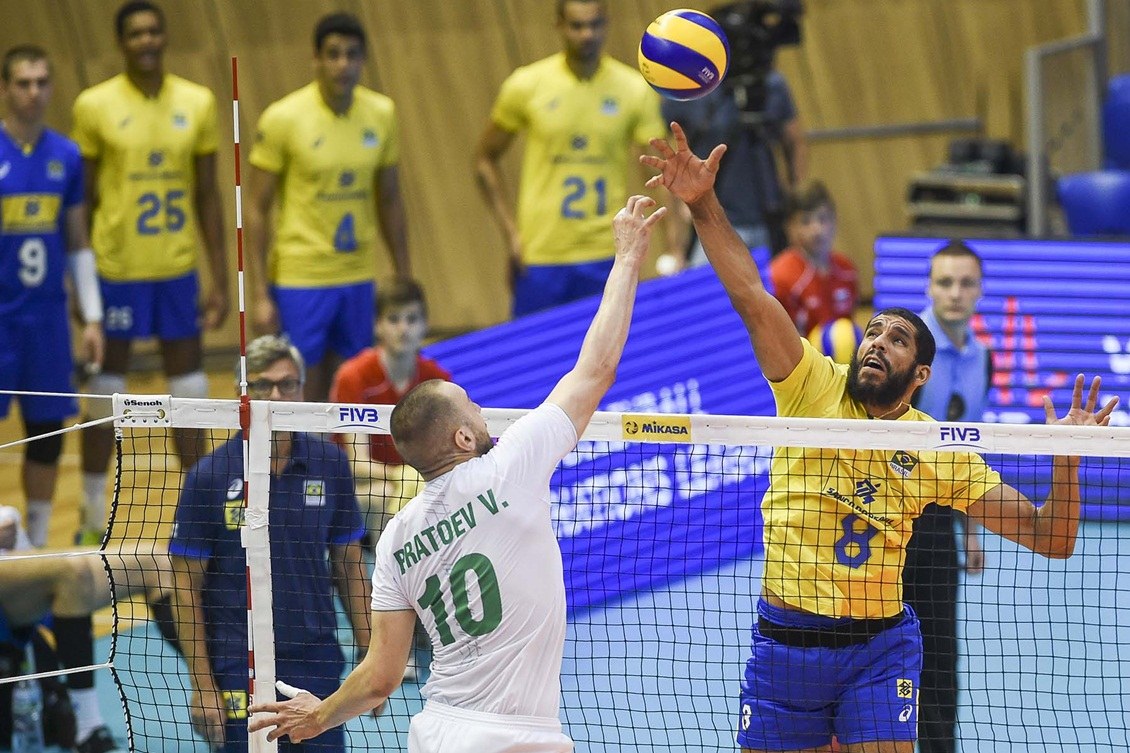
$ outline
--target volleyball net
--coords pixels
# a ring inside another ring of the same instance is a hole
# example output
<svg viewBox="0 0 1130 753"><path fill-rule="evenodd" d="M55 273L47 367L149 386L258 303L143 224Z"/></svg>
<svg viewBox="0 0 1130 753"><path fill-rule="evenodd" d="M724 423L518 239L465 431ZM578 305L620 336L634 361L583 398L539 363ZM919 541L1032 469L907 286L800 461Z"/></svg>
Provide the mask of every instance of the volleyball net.
<svg viewBox="0 0 1130 753"><path fill-rule="evenodd" d="M564 558L569 617L562 678L562 720L580 750L734 750L738 724L757 724L756 709L743 713L738 699L764 574L780 573L779 548L765 549L761 506L775 453L801 453L805 460L788 483L812 490L838 512L835 531L822 531L830 561L811 563L832 578L881 555L898 526L887 499L911 506L924 502L905 493L914 488L976 489L969 477L979 455L1032 500L1044 500L1052 480L1053 455L1077 454L1084 515L1072 557L1050 560L983 530L984 572L957 575L959 563L931 550L924 569L962 582L956 596L927 583L922 617L955 621L956 641L926 637L934 652L957 653L958 750L1125 750L1130 662L1124 658L1130 612L1130 588L1119 577L1130 566L1130 529L1109 512L1130 502L1130 429L598 413L578 448L562 462L553 478L553 521ZM340 443L386 439L390 406L251 402L246 481L238 401L115 396L119 446L118 480L105 551L164 552L171 539L177 571L158 557L152 560L160 574L115 573L118 598L110 661L126 709L132 747L140 751L206 750L189 721L199 681L150 620L150 602L186 583L184 562L251 562L249 577L215 581L200 569L213 671L232 730L245 726L248 616L253 637L255 689L271 693L276 678L317 691L354 666L359 655L343 600L325 602L325 579L348 594L345 578L357 577L343 553L356 539L357 516L349 499L356 488L371 521L393 511L414 488L411 474L368 474L342 460ZM410 663L417 671L395 693L381 716L353 720L344 728L347 747L402 751L429 672L426 641L417 641ZM485 494L423 532L405 557L431 557L503 503ZM467 572L458 598L442 616L448 631L479 629L488 618L478 591L483 572ZM212 455L188 474L176 462L169 430L204 431ZM492 435L500 434L525 411L486 409ZM778 510L804 538L808 511L786 505ZM816 706L835 679L826 677L800 694ZM877 583L856 599L868 600L890 584ZM329 634L314 616L332 610ZM365 574L371 573L371 554L362 547ZM271 747L253 738L253 751Z"/></svg>

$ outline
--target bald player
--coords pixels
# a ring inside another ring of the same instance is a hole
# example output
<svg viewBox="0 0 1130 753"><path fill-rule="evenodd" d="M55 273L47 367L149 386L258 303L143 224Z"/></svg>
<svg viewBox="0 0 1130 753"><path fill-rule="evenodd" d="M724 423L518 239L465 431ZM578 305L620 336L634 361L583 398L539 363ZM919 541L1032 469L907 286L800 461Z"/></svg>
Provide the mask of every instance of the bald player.
<svg viewBox="0 0 1130 753"><path fill-rule="evenodd" d="M566 609L562 559L551 522L549 479L560 460L572 450L614 378L626 339L639 275L653 229L665 209L644 217L653 200L634 195L613 219L616 259L574 368L559 381L543 404L510 427L494 445L479 407L454 383L432 380L419 385L399 402L392 415L391 431L398 450L426 481L425 489L392 520L378 544L373 581L372 643L366 657L338 691L322 702L303 691L287 702L253 706L252 731L273 727L269 739L287 735L296 743L382 704L399 684L407 658L417 615L424 623L434 648L433 672L421 692L428 702L410 725L408 747L414 753L475 753L506 750L571 751L573 742L564 734L558 717Z"/></svg>
<svg viewBox="0 0 1130 753"><path fill-rule="evenodd" d="M811 448L777 448L771 468L771 484L762 503L766 552L762 591L740 701L737 741L745 751L829 751L834 734L845 753L911 753L917 733L917 694L923 647L916 617L902 602L901 571L914 520L929 502L952 506L995 532L1049 558L1068 558L1074 550L1080 511L1078 457L1054 457L1050 495L1039 509L972 453L852 451ZM651 142L660 157L644 156L642 161L661 172L649 184L662 185L687 204L706 253L749 332L757 360L774 393L778 415L873 420L932 421L909 405L913 393L929 379L936 343L919 316L903 308L880 311L870 321L850 366L834 364L798 335L785 309L765 288L745 245L731 226L712 188L726 147L720 144L705 161L692 154L679 124L672 124L675 146L659 140ZM1058 420L1050 399L1044 399L1048 424L1106 425L1117 399L1095 412L1101 380L1094 378L1085 407L1082 398L1084 378L1078 375L1068 415Z"/></svg>

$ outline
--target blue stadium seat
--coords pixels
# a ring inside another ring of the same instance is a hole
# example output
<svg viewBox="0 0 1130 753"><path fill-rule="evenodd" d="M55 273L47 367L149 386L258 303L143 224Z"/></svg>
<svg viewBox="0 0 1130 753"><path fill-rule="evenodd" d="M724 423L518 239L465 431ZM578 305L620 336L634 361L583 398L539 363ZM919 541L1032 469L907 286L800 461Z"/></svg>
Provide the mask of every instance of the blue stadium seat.
<svg viewBox="0 0 1130 753"><path fill-rule="evenodd" d="M1057 190L1059 201L1064 211L1071 235L1079 236L1130 235L1130 171L1106 170L1064 176L1058 180Z"/></svg>
<svg viewBox="0 0 1130 753"><path fill-rule="evenodd" d="M1104 161L1106 169L1130 170L1130 73L1112 77L1108 85L1102 113Z"/></svg>

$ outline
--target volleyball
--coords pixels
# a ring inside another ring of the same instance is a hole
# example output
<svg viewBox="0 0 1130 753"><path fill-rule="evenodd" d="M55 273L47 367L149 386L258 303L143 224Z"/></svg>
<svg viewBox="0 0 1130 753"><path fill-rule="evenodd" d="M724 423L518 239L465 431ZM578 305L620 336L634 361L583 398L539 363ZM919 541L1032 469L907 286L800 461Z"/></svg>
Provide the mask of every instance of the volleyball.
<svg viewBox="0 0 1130 753"><path fill-rule="evenodd" d="M831 322L813 328L808 337L809 342L822 354L831 357L836 363L849 364L862 339L862 332L850 318L841 318Z"/></svg>
<svg viewBox="0 0 1130 753"><path fill-rule="evenodd" d="M664 97L681 101L700 98L712 92L723 80L727 72L730 52L728 41L721 27L713 18L697 10L679 9L663 13L648 26L641 40L638 53L638 65L646 81Z"/></svg>

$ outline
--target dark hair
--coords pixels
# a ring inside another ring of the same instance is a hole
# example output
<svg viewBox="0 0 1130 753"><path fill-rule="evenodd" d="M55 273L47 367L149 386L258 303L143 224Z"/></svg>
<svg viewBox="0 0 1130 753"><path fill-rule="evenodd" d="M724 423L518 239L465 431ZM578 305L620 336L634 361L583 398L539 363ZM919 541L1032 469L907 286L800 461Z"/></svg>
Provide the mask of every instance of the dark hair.
<svg viewBox="0 0 1130 753"><path fill-rule="evenodd" d="M402 277L396 277L386 285L380 286L376 302L376 314L378 318L384 313L393 308L419 303L426 318L427 314L427 306L423 290L420 284L412 278Z"/></svg>
<svg viewBox="0 0 1130 753"><path fill-rule="evenodd" d="M358 18L352 14L339 12L323 16L318 22L315 28L313 40L315 53L320 52L325 38L332 33L353 38L359 41L363 50L367 49L367 40L365 32Z"/></svg>
<svg viewBox="0 0 1130 753"><path fill-rule="evenodd" d="M607 8L605 0L557 0L556 5L556 18L559 21L564 19L565 7L569 2L586 3L595 3L599 5L602 11L607 11Z"/></svg>
<svg viewBox="0 0 1130 753"><path fill-rule="evenodd" d="M915 331L915 342L916 348L915 361L917 365L931 366L936 353L936 341L931 331L919 315L905 308L899 307L890 307L874 313L872 320L881 315L900 317L910 323Z"/></svg>
<svg viewBox="0 0 1130 753"><path fill-rule="evenodd" d="M818 180L814 180L804 185L796 187L788 192L785 202L785 219L790 219L796 215L801 213L814 211L822 206L826 206L835 214L836 208L833 199L825 184Z"/></svg>
<svg viewBox="0 0 1130 753"><path fill-rule="evenodd" d="M129 0L120 7L115 16L115 26L117 38L120 40L124 37L126 22L131 16L144 12L151 12L157 16L161 30L165 29L165 17L161 8L148 0Z"/></svg>
<svg viewBox="0 0 1130 753"><path fill-rule="evenodd" d="M934 260L940 256L952 257L956 258L965 257L974 259L976 261L979 271L983 275L984 272L982 259L968 244L961 240L955 239L951 239L947 244L935 251L931 258L930 269L932 274Z"/></svg>
<svg viewBox="0 0 1130 753"><path fill-rule="evenodd" d="M36 62L42 60L47 60L50 68L48 53L41 47L29 44L22 44L10 48L4 55L0 70L0 75L5 83L10 82L11 70L17 62Z"/></svg>

